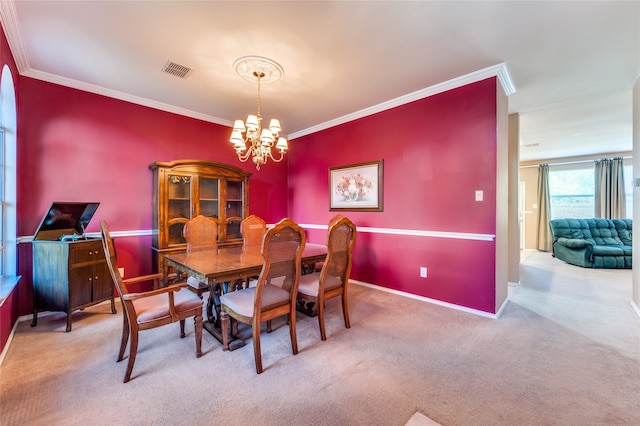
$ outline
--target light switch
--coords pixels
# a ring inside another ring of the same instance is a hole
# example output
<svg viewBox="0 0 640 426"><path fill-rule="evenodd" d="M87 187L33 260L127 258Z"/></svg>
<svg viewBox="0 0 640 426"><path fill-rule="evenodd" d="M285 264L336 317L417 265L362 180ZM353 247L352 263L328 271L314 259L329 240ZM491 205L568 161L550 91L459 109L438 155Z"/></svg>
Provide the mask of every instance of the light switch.
<svg viewBox="0 0 640 426"><path fill-rule="evenodd" d="M481 190L477 190L475 193L475 201L483 201L483 191Z"/></svg>

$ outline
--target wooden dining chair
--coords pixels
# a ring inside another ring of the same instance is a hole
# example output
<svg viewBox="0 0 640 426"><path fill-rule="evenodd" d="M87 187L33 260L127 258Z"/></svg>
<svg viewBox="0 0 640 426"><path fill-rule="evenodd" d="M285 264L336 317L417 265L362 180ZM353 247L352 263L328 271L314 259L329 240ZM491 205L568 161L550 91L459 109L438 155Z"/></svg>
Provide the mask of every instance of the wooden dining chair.
<svg viewBox="0 0 640 426"><path fill-rule="evenodd" d="M347 290L352 263L353 248L356 240L356 227L347 217L339 216L330 221L327 239L327 256L320 271L301 276L297 297L306 303L316 303L321 339L326 341L325 318L325 300L341 295L344 321L346 328L350 328L348 305L348 294Z"/></svg>
<svg viewBox="0 0 640 426"><path fill-rule="evenodd" d="M241 221L241 232L243 239L243 246L244 248L255 246L260 247L267 228L266 223L263 219L256 215L250 215Z"/></svg>
<svg viewBox="0 0 640 426"><path fill-rule="evenodd" d="M201 215L200 214L186 223L183 229L183 233L186 243L186 251L187 253L218 248L217 242L218 234L218 224L215 219ZM209 288L207 284L200 281L194 277L189 276L186 283L201 297L204 292L208 291Z"/></svg>
<svg viewBox="0 0 640 426"><path fill-rule="evenodd" d="M130 380L137 352L139 331L158 327L180 321L180 336L185 338L185 319L193 316L194 320L196 350L196 355L199 359L202 355L201 345L203 324L202 319L202 300L195 294L185 289L186 283L172 285L148 291L133 293L129 291L127 286L134 283L163 279L163 273L142 276L123 280L118 269L114 242L111 237L106 221L100 221L102 242L110 273L118 291L123 308L123 330L120 349L117 360L119 362L123 360L126 347L130 337L128 364L124 378L124 384Z"/></svg>
<svg viewBox="0 0 640 426"><path fill-rule="evenodd" d="M241 221L241 232L243 239L243 249L259 248L261 247L263 238L267 228L266 223L263 219L255 215L251 215ZM257 282L257 276L252 277L247 277L245 280L245 287L249 287L253 285Z"/></svg>
<svg viewBox="0 0 640 426"><path fill-rule="evenodd" d="M296 295L301 272L301 256L307 239L304 230L292 220L285 218L267 231L262 242L263 265L256 286L227 293L220 296L223 344L223 351L228 349L230 318L246 324L251 324L256 372L259 374L263 372L260 341L260 329L262 323L287 314L293 355L298 353L296 330Z"/></svg>
<svg viewBox="0 0 640 426"><path fill-rule="evenodd" d="M189 253L204 250L214 249L218 248L217 240L218 236L218 224L215 219L201 215L200 214L186 223L183 229L183 235L187 244L186 252Z"/></svg>

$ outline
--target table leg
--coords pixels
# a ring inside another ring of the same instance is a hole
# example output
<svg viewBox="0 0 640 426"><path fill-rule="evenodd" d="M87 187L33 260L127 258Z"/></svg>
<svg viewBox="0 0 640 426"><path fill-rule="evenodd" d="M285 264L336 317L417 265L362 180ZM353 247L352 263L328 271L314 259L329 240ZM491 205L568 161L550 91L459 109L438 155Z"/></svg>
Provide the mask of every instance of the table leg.
<svg viewBox="0 0 640 426"><path fill-rule="evenodd" d="M207 321L204 322L203 327L220 342L223 343L223 337L221 326L221 312L220 297L224 291L228 284L226 283L216 283L210 285L209 299L207 303ZM228 350L232 351L241 347L245 346L245 342L237 337L237 324L235 319L231 319L232 324L231 331L229 338L229 345Z"/></svg>

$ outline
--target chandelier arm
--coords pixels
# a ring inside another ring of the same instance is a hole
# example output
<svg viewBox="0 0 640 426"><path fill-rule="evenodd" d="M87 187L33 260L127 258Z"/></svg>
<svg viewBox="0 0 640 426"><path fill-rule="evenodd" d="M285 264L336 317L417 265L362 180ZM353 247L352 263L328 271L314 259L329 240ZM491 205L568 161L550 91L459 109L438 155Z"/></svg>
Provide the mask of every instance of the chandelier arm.
<svg viewBox="0 0 640 426"><path fill-rule="evenodd" d="M249 158L251 155L253 151L253 147L251 146L252 147L248 148L244 155L238 152L237 153L238 157L241 162L246 162Z"/></svg>
<svg viewBox="0 0 640 426"><path fill-rule="evenodd" d="M281 150L280 153L280 158L278 159L277 160L274 156L273 158L273 154L270 149L269 151L265 157L265 164L266 162L266 157L270 158L275 162L277 163L282 161L284 157L284 151Z"/></svg>

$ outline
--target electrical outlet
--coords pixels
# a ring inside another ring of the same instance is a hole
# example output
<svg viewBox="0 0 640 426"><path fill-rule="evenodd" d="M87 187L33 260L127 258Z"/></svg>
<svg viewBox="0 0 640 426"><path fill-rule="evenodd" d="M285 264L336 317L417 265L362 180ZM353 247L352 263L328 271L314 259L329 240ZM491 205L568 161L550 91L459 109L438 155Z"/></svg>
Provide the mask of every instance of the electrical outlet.
<svg viewBox="0 0 640 426"><path fill-rule="evenodd" d="M483 201L483 192L482 190L479 190L475 191L475 201Z"/></svg>
<svg viewBox="0 0 640 426"><path fill-rule="evenodd" d="M425 267L420 267L420 277L423 278L427 278L427 268Z"/></svg>

